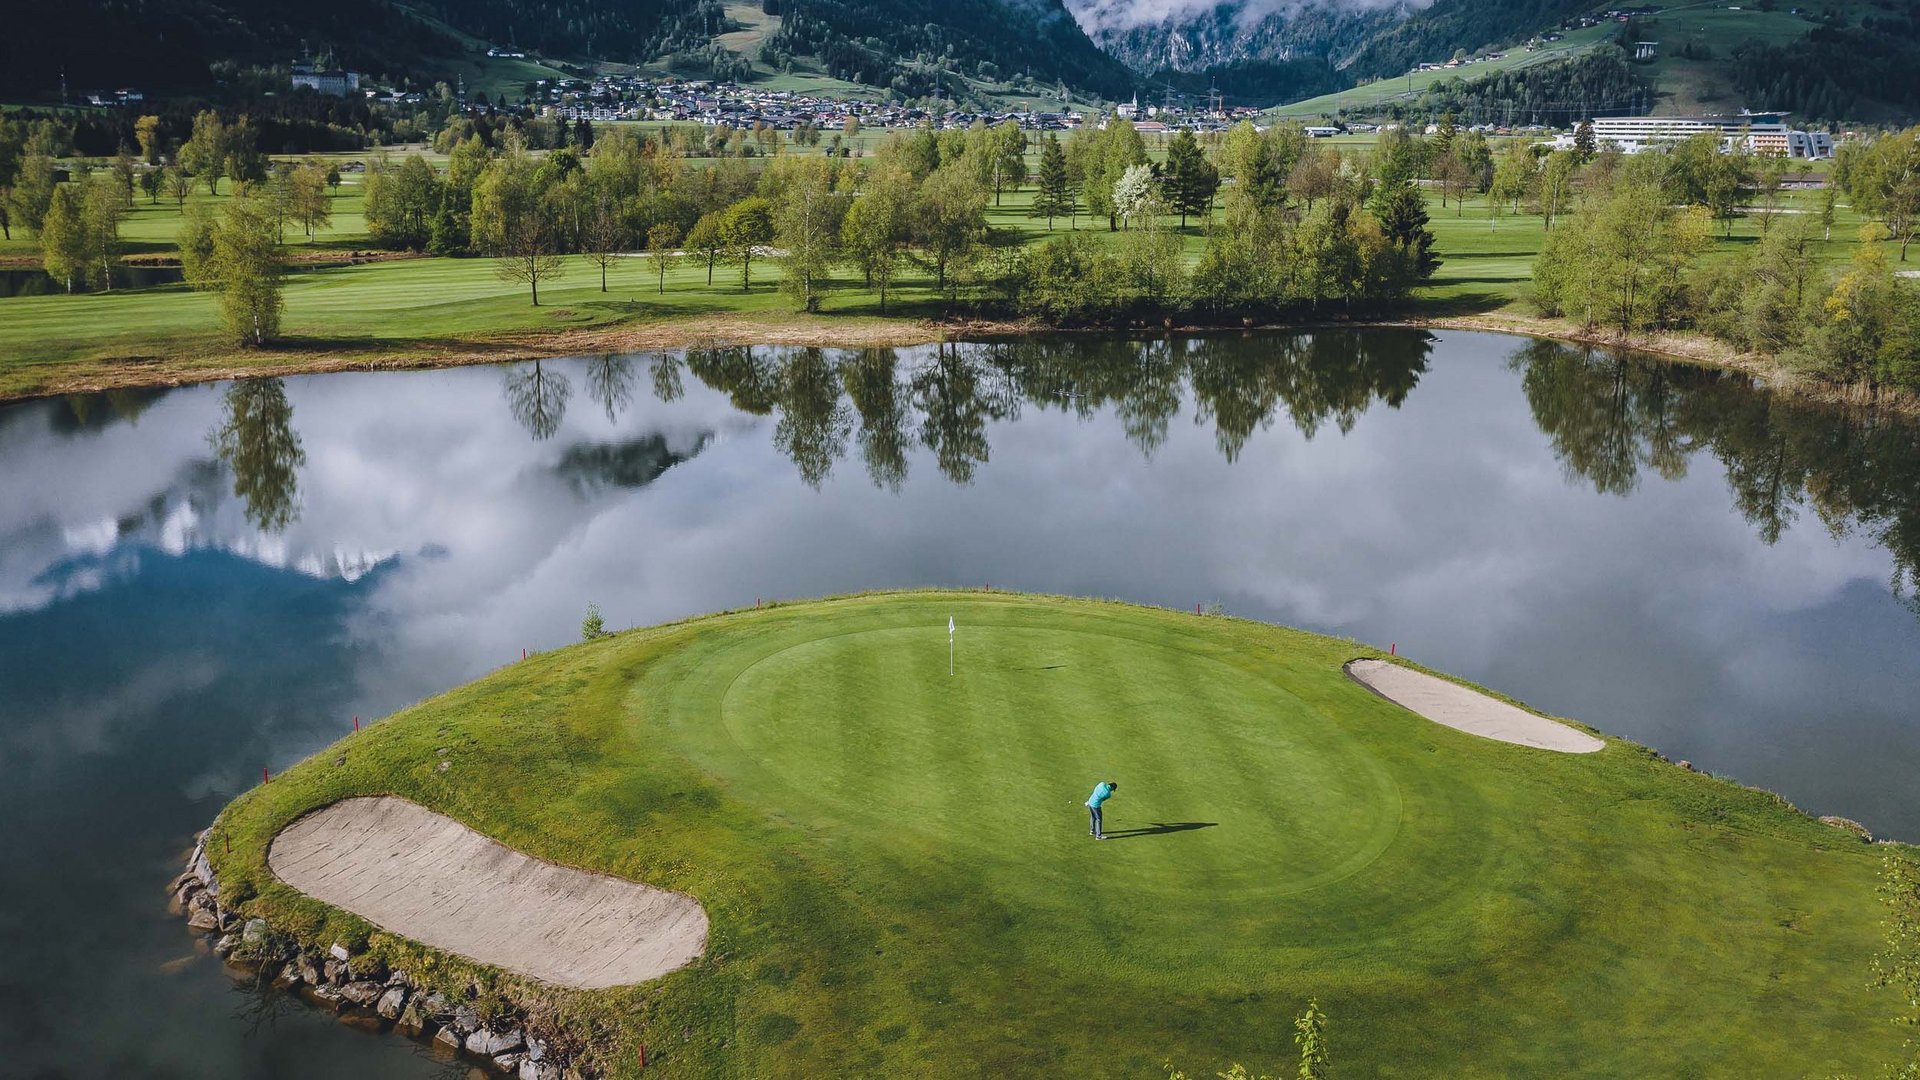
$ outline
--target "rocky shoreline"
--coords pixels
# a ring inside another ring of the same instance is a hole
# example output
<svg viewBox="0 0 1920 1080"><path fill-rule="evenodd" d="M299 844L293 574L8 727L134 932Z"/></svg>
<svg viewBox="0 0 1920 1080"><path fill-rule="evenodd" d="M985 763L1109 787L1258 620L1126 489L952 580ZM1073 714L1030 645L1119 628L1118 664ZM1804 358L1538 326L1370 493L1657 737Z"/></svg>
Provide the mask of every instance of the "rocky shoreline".
<svg viewBox="0 0 1920 1080"><path fill-rule="evenodd" d="M392 1032L432 1044L439 1050L520 1080L596 1080L597 1072L573 1061L557 1032L544 1031L531 1019L532 1003L483 1001L476 985L454 995L411 978L406 971L390 971L379 959L336 942L322 948L273 929L264 918L245 916L221 898L220 884L205 854L210 831L200 833L181 873L168 885L172 911L185 917L191 931L213 938L212 952L233 968L257 976L263 992L291 993L353 1026Z"/></svg>

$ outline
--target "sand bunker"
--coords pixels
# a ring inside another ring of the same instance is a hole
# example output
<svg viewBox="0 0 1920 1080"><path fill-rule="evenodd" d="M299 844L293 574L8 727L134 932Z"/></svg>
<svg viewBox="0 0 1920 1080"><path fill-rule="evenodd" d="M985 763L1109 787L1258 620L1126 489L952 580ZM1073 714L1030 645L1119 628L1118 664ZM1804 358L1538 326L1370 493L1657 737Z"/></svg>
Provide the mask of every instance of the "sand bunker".
<svg viewBox="0 0 1920 1080"><path fill-rule="evenodd" d="M546 863L509 848L452 819L397 797L349 798L297 819L274 838L267 855L270 868L286 883L318 899L351 912L388 931L481 962L570 988L600 988L644 982L687 965L703 952L709 923L702 907L691 897L614 877Z"/></svg>
<svg viewBox="0 0 1920 1080"><path fill-rule="evenodd" d="M1351 661L1344 667L1349 676L1383 697L1427 719L1458 730L1496 740L1565 753L1590 753L1604 748L1604 741L1567 725L1523 710L1469 688L1396 664L1379 660L1364 659Z"/></svg>

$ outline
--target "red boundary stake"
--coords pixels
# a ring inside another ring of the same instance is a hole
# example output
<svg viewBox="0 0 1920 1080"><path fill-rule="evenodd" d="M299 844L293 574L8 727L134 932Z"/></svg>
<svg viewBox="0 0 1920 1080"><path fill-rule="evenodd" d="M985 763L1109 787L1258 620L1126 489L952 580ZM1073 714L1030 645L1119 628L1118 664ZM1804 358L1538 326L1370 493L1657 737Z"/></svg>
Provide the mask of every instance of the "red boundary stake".
<svg viewBox="0 0 1920 1080"><path fill-rule="evenodd" d="M642 1069L646 1069L646 1049L644 1045L640 1045L638 1053L638 1066Z"/></svg>
<svg viewBox="0 0 1920 1080"><path fill-rule="evenodd" d="M1397 655L1397 643L1390 643L1390 655Z"/></svg>
<svg viewBox="0 0 1920 1080"><path fill-rule="evenodd" d="M360 729L360 717L357 715L353 717L353 730L357 733Z"/></svg>
<svg viewBox="0 0 1920 1080"><path fill-rule="evenodd" d="M268 768L264 767L262 769L262 782L265 783L270 782L270 774Z"/></svg>

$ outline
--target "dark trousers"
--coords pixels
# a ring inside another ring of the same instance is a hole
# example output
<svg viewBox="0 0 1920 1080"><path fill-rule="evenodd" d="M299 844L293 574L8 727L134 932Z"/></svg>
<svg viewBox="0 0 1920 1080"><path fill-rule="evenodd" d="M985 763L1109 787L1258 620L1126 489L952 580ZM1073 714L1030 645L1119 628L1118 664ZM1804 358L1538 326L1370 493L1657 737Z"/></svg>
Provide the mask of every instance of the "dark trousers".
<svg viewBox="0 0 1920 1080"><path fill-rule="evenodd" d="M1102 825L1102 810L1097 807L1089 806L1091 834L1098 836L1102 834L1103 830Z"/></svg>

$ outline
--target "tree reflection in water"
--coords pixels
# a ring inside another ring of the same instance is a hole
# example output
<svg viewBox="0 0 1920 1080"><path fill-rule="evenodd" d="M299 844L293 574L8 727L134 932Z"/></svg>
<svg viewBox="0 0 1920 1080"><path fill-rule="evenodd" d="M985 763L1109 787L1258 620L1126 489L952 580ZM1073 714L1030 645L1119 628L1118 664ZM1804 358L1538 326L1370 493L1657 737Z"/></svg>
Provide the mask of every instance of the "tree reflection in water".
<svg viewBox="0 0 1920 1080"><path fill-rule="evenodd" d="M237 381L224 393L222 422L207 435L216 457L233 475L233 493L244 501L246 519L267 533L281 533L297 518L298 470L305 462L305 453L292 424L293 411L280 378Z"/></svg>
<svg viewBox="0 0 1920 1080"><path fill-rule="evenodd" d="M1686 475L1690 460L1703 451L1721 463L1735 506L1768 544L1777 541L1802 512L1810 512L1836 536L1858 530L1886 549L1895 561L1892 590L1920 611L1920 427L1890 411L1809 403L1774 394L1744 375L1532 340L1515 351L1509 362L1519 372L1535 419L1571 479L1582 479L1604 494L1625 494L1636 488L1643 467L1670 481Z"/></svg>
<svg viewBox="0 0 1920 1080"><path fill-rule="evenodd" d="M615 422L631 403L633 378L631 359L621 356L605 355L589 362L586 375L587 391L590 397L603 408L609 423Z"/></svg>
<svg viewBox="0 0 1920 1080"><path fill-rule="evenodd" d="M565 375L537 360L532 362L513 365L506 369L504 387L509 406L517 422L536 440L545 440L555 434L564 418L573 387Z"/></svg>

